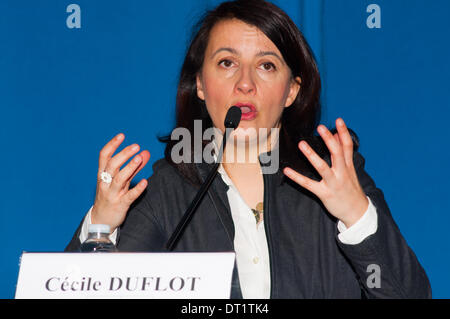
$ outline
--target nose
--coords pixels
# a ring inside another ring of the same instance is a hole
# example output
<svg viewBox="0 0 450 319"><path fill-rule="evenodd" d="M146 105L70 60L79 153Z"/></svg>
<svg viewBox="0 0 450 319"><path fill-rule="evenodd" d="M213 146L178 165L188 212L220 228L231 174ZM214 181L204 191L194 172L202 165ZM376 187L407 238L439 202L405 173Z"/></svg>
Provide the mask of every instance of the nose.
<svg viewBox="0 0 450 319"><path fill-rule="evenodd" d="M235 88L236 92L242 94L254 94L256 90L256 88L251 71L247 68L246 68L241 71L237 82Z"/></svg>

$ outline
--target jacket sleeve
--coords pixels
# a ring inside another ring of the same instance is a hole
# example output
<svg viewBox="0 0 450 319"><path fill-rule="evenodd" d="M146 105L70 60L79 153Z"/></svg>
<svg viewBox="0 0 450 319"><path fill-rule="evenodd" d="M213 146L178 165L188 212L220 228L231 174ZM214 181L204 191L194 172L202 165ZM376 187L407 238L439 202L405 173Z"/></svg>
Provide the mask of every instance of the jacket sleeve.
<svg viewBox="0 0 450 319"><path fill-rule="evenodd" d="M362 290L367 298L431 298L431 287L425 271L421 266L414 253L407 244L393 218L381 190L377 188L374 182L364 169L365 160L359 152L354 151L354 166L360 183L365 193L371 200L377 211L378 219L377 231L356 245L347 245L336 239L338 244L354 269L358 277Z"/></svg>
<svg viewBox="0 0 450 319"><path fill-rule="evenodd" d="M144 251L151 252L164 251L165 237L159 224L154 216L154 211L147 198L151 191L154 197L155 190L152 192L149 185L146 190L132 205L128 211L125 221L117 230L117 241L116 245L119 251L128 252L139 252ZM81 244L80 239L80 233L84 222L85 216L82 220L70 242L65 249L65 252L79 252Z"/></svg>
<svg viewBox="0 0 450 319"><path fill-rule="evenodd" d="M130 209L124 222L120 228L120 234L118 237L117 247L119 251L138 252L161 252L166 251L165 244L167 239L162 227L156 218L154 208L150 203L157 205L160 199L149 200L148 192L156 193L159 191L150 189L156 187L150 183L149 184L146 191Z"/></svg>
<svg viewBox="0 0 450 319"><path fill-rule="evenodd" d="M64 250L66 252L79 252L80 250L81 243L79 237L80 239L80 234L84 220L87 217L85 216L81 221L81 222L71 240Z"/></svg>

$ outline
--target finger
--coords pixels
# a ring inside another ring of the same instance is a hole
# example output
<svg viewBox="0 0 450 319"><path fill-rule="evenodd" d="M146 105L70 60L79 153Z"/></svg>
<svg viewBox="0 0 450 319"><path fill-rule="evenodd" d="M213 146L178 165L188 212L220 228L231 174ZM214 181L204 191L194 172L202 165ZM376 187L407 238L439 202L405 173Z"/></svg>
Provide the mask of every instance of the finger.
<svg viewBox="0 0 450 319"><path fill-rule="evenodd" d="M288 167L286 167L283 171L284 174L289 178L301 186L318 196L320 191L320 183L312 180L311 179L300 174L294 170Z"/></svg>
<svg viewBox="0 0 450 319"><path fill-rule="evenodd" d="M124 197L125 202L129 205L131 205L142 193L145 190L147 186L148 182L146 179L142 179L137 185L128 191Z"/></svg>
<svg viewBox="0 0 450 319"><path fill-rule="evenodd" d="M333 136L339 144L341 143L339 137L339 133L335 133Z"/></svg>
<svg viewBox="0 0 450 319"><path fill-rule="evenodd" d="M142 161L140 165L131 177L130 180L134 178L139 172L148 162L150 158L150 154L146 149L139 154L142 158Z"/></svg>
<svg viewBox="0 0 450 319"><path fill-rule="evenodd" d="M336 141L336 138L334 138L331 132L323 125L319 125L317 130L321 136L328 148L330 152L331 156L332 166L338 169L341 169L345 167L345 160L343 150L339 142Z"/></svg>
<svg viewBox="0 0 450 319"><path fill-rule="evenodd" d="M345 161L346 165L350 167L353 166L353 141L346 125L342 118L338 118L336 121L336 125L343 150L344 156Z"/></svg>
<svg viewBox="0 0 450 319"><path fill-rule="evenodd" d="M111 189L118 192L122 189L126 188L127 191L131 181L134 177L145 165L148 161L150 157L149 151L143 151L142 153L137 155L122 169L118 173L113 180Z"/></svg>
<svg viewBox="0 0 450 319"><path fill-rule="evenodd" d="M121 144L125 137L123 133L119 133L104 146L100 152L99 157L99 175L104 170L109 160L119 146Z"/></svg>
<svg viewBox="0 0 450 319"><path fill-rule="evenodd" d="M124 188L127 183L133 174L138 168L142 161L142 157L140 155L136 155L124 168L119 171L113 179L112 183L111 184L111 190L117 192Z"/></svg>
<svg viewBox="0 0 450 319"><path fill-rule="evenodd" d="M334 178L334 173L325 161L310 147L306 141L302 141L298 144L300 149L320 175L326 180L330 180L330 179Z"/></svg>
<svg viewBox="0 0 450 319"><path fill-rule="evenodd" d="M135 154L139 151L139 145L135 144L133 144L126 147L120 152L109 160L105 168L105 171L110 172L108 173L112 174L114 178L119 172L120 167Z"/></svg>

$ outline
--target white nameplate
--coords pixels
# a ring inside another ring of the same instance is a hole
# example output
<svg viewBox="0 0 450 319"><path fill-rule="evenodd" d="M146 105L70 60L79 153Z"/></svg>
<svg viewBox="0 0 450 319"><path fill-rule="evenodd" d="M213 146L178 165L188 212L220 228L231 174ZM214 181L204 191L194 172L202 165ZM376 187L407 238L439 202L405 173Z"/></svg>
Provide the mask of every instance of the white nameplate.
<svg viewBox="0 0 450 319"><path fill-rule="evenodd" d="M217 298L226 299L230 297L231 281L235 255L232 251L227 253L22 253L15 298L49 299L56 298L123 298L192 299L198 298L211 299Z"/></svg>

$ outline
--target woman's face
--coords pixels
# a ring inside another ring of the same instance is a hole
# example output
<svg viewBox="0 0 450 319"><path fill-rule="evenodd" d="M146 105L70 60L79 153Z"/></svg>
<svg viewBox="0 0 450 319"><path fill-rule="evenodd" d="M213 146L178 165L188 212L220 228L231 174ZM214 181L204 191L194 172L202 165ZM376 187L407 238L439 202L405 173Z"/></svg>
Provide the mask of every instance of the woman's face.
<svg viewBox="0 0 450 319"><path fill-rule="evenodd" d="M254 128L257 135L260 128L276 128L280 126L281 115L285 107L289 107L294 101L299 91L301 80L298 76L294 81L289 67L285 62L279 50L269 38L257 28L236 19L219 21L211 30L202 68L197 77L197 94L199 98L205 101L208 112L215 126L224 132L224 119L229 108L234 105L240 106L243 113L239 127L235 134L239 135L239 131L243 132L247 129Z"/></svg>

